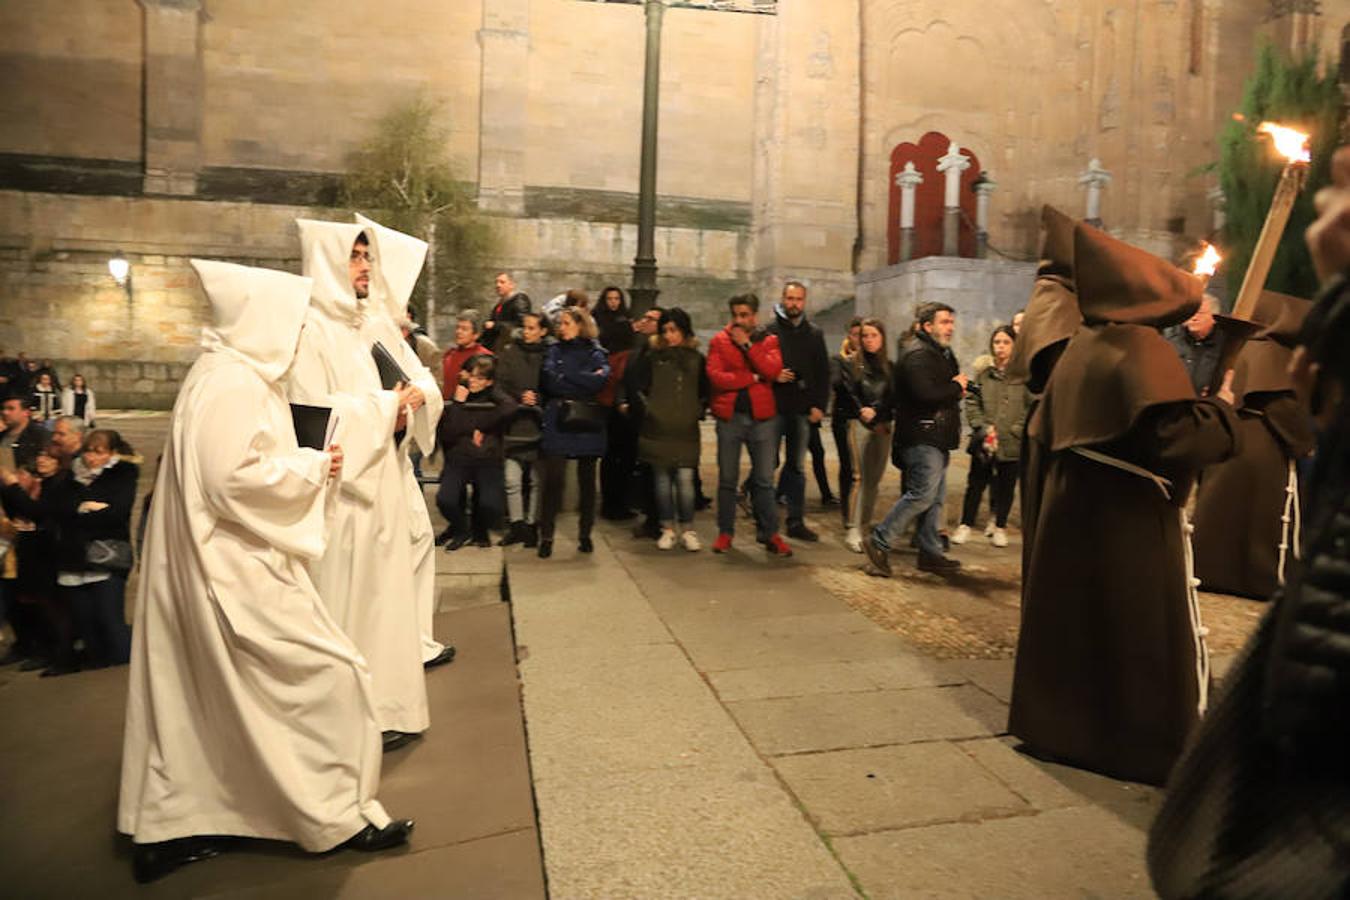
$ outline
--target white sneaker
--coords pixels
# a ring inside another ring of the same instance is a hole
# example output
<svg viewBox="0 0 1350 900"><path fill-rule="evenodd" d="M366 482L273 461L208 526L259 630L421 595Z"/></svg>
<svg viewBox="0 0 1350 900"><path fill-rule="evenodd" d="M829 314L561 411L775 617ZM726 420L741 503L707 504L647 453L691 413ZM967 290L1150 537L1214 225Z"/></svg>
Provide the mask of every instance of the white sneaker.
<svg viewBox="0 0 1350 900"><path fill-rule="evenodd" d="M863 549L862 540L859 528L850 526L847 531L844 541L846 548L852 552L857 553L863 553Z"/></svg>
<svg viewBox="0 0 1350 900"><path fill-rule="evenodd" d="M984 532L985 538L993 538L996 528L994 521L991 519L987 524Z"/></svg>
<svg viewBox="0 0 1350 900"><path fill-rule="evenodd" d="M971 530L966 524L961 524L949 537L950 543L956 545L962 545L968 542L971 535Z"/></svg>
<svg viewBox="0 0 1350 900"><path fill-rule="evenodd" d="M657 542L658 549L665 551L671 550L675 547L677 538L673 529L669 528L663 528Z"/></svg>
<svg viewBox="0 0 1350 900"><path fill-rule="evenodd" d="M691 552L696 552L701 550L702 546L699 538L696 532L692 530L685 530L681 535L681 541L685 550Z"/></svg>
<svg viewBox="0 0 1350 900"><path fill-rule="evenodd" d="M1008 546L1009 543L1005 528L994 528L990 539L993 546L1001 548Z"/></svg>

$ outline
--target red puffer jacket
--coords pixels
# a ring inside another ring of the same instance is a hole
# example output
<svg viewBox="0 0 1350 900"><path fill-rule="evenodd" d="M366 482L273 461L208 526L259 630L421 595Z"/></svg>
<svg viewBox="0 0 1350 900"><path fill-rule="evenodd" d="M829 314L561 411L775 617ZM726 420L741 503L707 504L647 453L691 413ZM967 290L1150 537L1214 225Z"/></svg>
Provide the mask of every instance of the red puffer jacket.
<svg viewBox="0 0 1350 900"><path fill-rule="evenodd" d="M712 392L710 407L713 414L720 420L730 420L734 414L737 394L743 389L748 389L753 418L758 421L774 417L776 409L772 385L783 367L777 336L765 335L752 343L748 351L740 349L731 339L728 326L714 336L709 343L707 370Z"/></svg>

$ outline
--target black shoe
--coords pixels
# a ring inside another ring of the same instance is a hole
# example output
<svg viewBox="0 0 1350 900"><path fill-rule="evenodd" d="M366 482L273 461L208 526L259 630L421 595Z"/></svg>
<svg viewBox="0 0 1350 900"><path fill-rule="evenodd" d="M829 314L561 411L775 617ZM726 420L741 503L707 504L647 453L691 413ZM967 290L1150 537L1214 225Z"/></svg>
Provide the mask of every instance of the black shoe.
<svg viewBox="0 0 1350 900"><path fill-rule="evenodd" d="M452 645L445 645L440 653L436 656L424 663L424 669L430 669L450 663L455 659L456 653L456 648Z"/></svg>
<svg viewBox="0 0 1350 900"><path fill-rule="evenodd" d="M713 498L701 495L695 499L695 507L696 511L705 511L709 509L713 506Z"/></svg>
<svg viewBox="0 0 1350 900"><path fill-rule="evenodd" d="M578 542L578 550L579 552L588 554L593 552L594 548L592 540L589 536L581 537Z"/></svg>
<svg viewBox="0 0 1350 900"><path fill-rule="evenodd" d="M525 526L523 522L518 521L514 521L509 524L505 534L498 543L499 546L509 546L524 542L525 538Z"/></svg>
<svg viewBox="0 0 1350 900"><path fill-rule="evenodd" d="M143 884L152 882L187 864L212 858L220 854L224 848L222 840L203 837L188 837L162 842L133 845L133 874L136 881Z"/></svg>
<svg viewBox="0 0 1350 900"><path fill-rule="evenodd" d="M382 732L382 750L387 753L401 748L416 740L420 735L412 733L390 730Z"/></svg>
<svg viewBox="0 0 1350 900"><path fill-rule="evenodd" d="M541 539L538 544L537 554L539 558L544 559L551 557L552 553L553 543L552 539Z"/></svg>
<svg viewBox="0 0 1350 900"><path fill-rule="evenodd" d="M469 540L467 536L457 536L451 538L445 545L445 552L453 552L458 550L467 544Z"/></svg>
<svg viewBox="0 0 1350 900"><path fill-rule="evenodd" d="M888 550L879 545L874 535L868 535L863 539L864 550L871 566L875 573L884 577L892 577L892 572Z"/></svg>
<svg viewBox="0 0 1350 900"><path fill-rule="evenodd" d="M636 517L637 513L630 509L613 509L602 511L601 516L605 519L611 521L627 521Z"/></svg>
<svg viewBox="0 0 1350 900"><path fill-rule="evenodd" d="M414 826L414 820L395 820L382 829L369 825L340 845L338 849L351 849L366 852L380 851L400 846L407 843Z"/></svg>
<svg viewBox="0 0 1350 900"><path fill-rule="evenodd" d="M489 534L480 534L472 538L472 545L479 548L489 548L492 544Z"/></svg>
<svg viewBox="0 0 1350 900"><path fill-rule="evenodd" d="M788 524L786 533L789 537L808 542L819 542L819 535L802 522L793 522Z"/></svg>
<svg viewBox="0 0 1350 900"><path fill-rule="evenodd" d="M921 550L918 557L917 566L919 570L942 575L953 573L961 568L961 562L946 556L929 554Z"/></svg>
<svg viewBox="0 0 1350 900"><path fill-rule="evenodd" d="M435 543L438 545L442 545L452 538L453 533L451 528L447 527L438 534L435 539Z"/></svg>
<svg viewBox="0 0 1350 900"><path fill-rule="evenodd" d="M538 526L534 524L523 524L522 529L523 538L522 545L526 548L534 548L538 546L539 541L538 530Z"/></svg>
<svg viewBox="0 0 1350 900"><path fill-rule="evenodd" d="M18 671L25 672L40 670L48 667L47 661L35 657L31 657L19 663Z"/></svg>
<svg viewBox="0 0 1350 900"><path fill-rule="evenodd" d="M72 674L78 671L78 667L67 665L54 665L45 669L40 673L40 677L57 677Z"/></svg>
<svg viewBox="0 0 1350 900"><path fill-rule="evenodd" d="M821 504L828 507L839 506L841 503L840 499L831 494L829 495L822 496L821 500Z"/></svg>

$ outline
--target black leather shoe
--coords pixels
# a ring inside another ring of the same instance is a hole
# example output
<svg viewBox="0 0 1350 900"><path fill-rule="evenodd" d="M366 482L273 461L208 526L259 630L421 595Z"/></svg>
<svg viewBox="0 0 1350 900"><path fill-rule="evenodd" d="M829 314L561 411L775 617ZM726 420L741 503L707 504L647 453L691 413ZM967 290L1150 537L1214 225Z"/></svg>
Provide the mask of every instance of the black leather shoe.
<svg viewBox="0 0 1350 900"><path fill-rule="evenodd" d="M412 733L391 730L382 732L382 746L383 752L390 752L402 748L417 739L420 735Z"/></svg>
<svg viewBox="0 0 1350 900"><path fill-rule="evenodd" d="M457 536L452 538L446 543L444 548L446 552L453 552L458 550L467 544L469 540L467 536Z"/></svg>
<svg viewBox="0 0 1350 900"><path fill-rule="evenodd" d="M414 820L395 820L382 829L369 825L340 845L340 849L351 849L366 852L376 852L400 846L407 843L414 826Z"/></svg>
<svg viewBox="0 0 1350 900"><path fill-rule="evenodd" d="M534 524L526 524L522 526L523 530L523 537L522 546L526 548L536 548L539 543L539 539L538 526Z"/></svg>
<svg viewBox="0 0 1350 900"><path fill-rule="evenodd" d="M593 553L594 547L591 537L587 536L579 539L578 544L578 551L582 553Z"/></svg>
<svg viewBox="0 0 1350 900"><path fill-rule="evenodd" d="M452 536L452 532L451 528L447 527L436 536L435 541L436 545L441 545L447 542Z"/></svg>
<svg viewBox="0 0 1350 900"><path fill-rule="evenodd" d="M709 497L700 495L695 499L695 507L696 511L705 511L709 509L713 506L713 499Z"/></svg>
<svg viewBox="0 0 1350 900"><path fill-rule="evenodd" d="M819 536L816 532L808 527L802 522L794 522L789 524L786 532L788 536L802 541L811 542L819 542Z"/></svg>
<svg viewBox="0 0 1350 900"><path fill-rule="evenodd" d="M878 544L875 537L867 534L863 540L864 550L875 573L884 577L892 577L892 572L889 556L889 552Z"/></svg>
<svg viewBox="0 0 1350 900"><path fill-rule="evenodd" d="M544 559L551 557L552 553L553 543L552 539L544 539L539 541L538 545L537 554L539 558Z"/></svg>
<svg viewBox="0 0 1350 900"><path fill-rule="evenodd" d="M525 538L525 526L523 522L516 521L509 524L504 535L498 543L499 546L509 546L524 542Z"/></svg>
<svg viewBox="0 0 1350 900"><path fill-rule="evenodd" d="M475 536L472 540L472 545L479 548L486 548L491 547L491 540L489 535L485 534Z"/></svg>
<svg viewBox="0 0 1350 900"><path fill-rule="evenodd" d="M424 669L430 669L450 663L454 660L456 653L456 648L452 645L445 645L440 653L436 656L424 663Z"/></svg>
<svg viewBox="0 0 1350 900"><path fill-rule="evenodd" d="M822 505L828 507L839 506L841 503L840 499L835 495L831 494L822 497L821 502Z"/></svg>
<svg viewBox="0 0 1350 900"><path fill-rule="evenodd" d="M961 562L946 556L929 554L920 550L917 565L918 569L937 574L951 574L961 568Z"/></svg>
<svg viewBox="0 0 1350 900"><path fill-rule="evenodd" d="M189 863L205 860L219 855L223 849L223 840L203 837L188 837L162 842L133 845L133 876L138 883L150 883Z"/></svg>
<svg viewBox="0 0 1350 900"><path fill-rule="evenodd" d="M54 665L45 669L40 673L40 677L57 677L72 674L78 671L77 667L69 666L60 666Z"/></svg>

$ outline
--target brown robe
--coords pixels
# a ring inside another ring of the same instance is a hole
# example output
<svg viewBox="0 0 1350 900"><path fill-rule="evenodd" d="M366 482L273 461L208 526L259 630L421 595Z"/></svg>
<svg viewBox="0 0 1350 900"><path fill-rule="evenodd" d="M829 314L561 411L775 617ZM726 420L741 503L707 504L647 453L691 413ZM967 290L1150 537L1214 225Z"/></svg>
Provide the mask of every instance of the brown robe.
<svg viewBox="0 0 1350 900"><path fill-rule="evenodd" d="M1237 439L1234 414L1224 403L1196 398L1185 368L1156 327L1190 317L1200 301L1200 282L1144 252L1082 227L1076 231L1077 283L1085 326L1072 338L1052 374L1030 430L1048 455L1024 592L1009 728L1034 752L1117 777L1162 784L1200 714L1207 683L1206 660L1190 586L1182 510L1198 470L1231 456ZM1149 479L1079 453L1082 448L1146 469L1171 482L1168 495Z"/></svg>
<svg viewBox="0 0 1350 900"><path fill-rule="evenodd" d="M1285 311L1271 311L1276 323L1244 348L1235 369L1234 390L1238 397L1242 453L1202 473L1195 516L1195 550L1196 572L1206 590L1266 600L1280 583L1281 544L1286 544L1286 560L1293 557L1293 521L1286 536L1284 517L1298 512L1289 489L1297 490L1297 478L1291 483L1291 466L1312 452L1315 440L1308 417L1296 399L1287 370L1293 343L1311 302L1268 292L1265 297L1283 302Z"/></svg>

